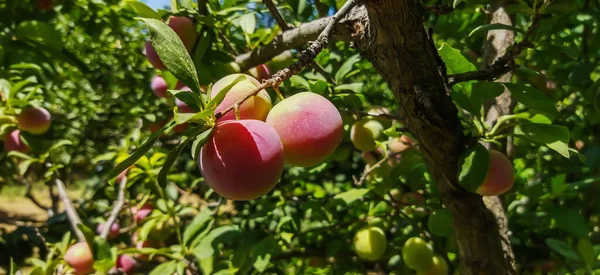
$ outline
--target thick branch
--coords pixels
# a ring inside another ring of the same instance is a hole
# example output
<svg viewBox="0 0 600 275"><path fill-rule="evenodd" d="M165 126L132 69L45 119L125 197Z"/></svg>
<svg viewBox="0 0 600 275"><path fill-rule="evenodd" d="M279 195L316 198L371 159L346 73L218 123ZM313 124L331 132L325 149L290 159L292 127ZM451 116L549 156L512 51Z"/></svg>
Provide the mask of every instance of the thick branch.
<svg viewBox="0 0 600 275"><path fill-rule="evenodd" d="M81 221L71 201L68 196L66 189L63 183L60 179L54 179L58 192L58 194L65 208L65 212L67 213L68 218L73 230L74 231L79 242L84 242L85 238L83 234L80 229L76 226L81 223Z"/></svg>
<svg viewBox="0 0 600 275"><path fill-rule="evenodd" d="M118 196L114 206L109 217L104 225L100 236L104 239L106 239L110 231L111 226L115 221L121 211L124 204L126 187L127 183L127 177L125 176L120 180L119 185Z"/></svg>

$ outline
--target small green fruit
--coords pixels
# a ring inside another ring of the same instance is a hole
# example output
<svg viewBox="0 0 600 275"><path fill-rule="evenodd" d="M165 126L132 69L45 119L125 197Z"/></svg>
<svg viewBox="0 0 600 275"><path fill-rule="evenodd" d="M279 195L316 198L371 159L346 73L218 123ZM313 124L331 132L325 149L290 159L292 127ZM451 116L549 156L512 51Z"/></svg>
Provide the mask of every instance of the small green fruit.
<svg viewBox="0 0 600 275"><path fill-rule="evenodd" d="M366 260L373 261L377 261L383 256L385 251L387 247L387 240L384 232L381 228L375 227L370 227L359 230L355 235L354 240L354 247L357 254L359 258Z"/></svg>
<svg viewBox="0 0 600 275"><path fill-rule="evenodd" d="M424 272L433 266L433 250L431 245L422 239L418 237L412 237L406 241L402 250L402 254L404 263L409 267L414 270Z"/></svg>

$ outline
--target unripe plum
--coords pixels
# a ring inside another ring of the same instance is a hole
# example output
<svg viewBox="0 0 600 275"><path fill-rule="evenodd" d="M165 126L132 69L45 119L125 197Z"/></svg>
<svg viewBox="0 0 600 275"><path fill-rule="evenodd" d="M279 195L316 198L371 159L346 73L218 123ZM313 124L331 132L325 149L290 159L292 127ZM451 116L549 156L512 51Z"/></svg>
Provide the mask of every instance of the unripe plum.
<svg viewBox="0 0 600 275"><path fill-rule="evenodd" d="M92 252L86 242L80 242L75 244L68 248L64 256L65 262L74 269L74 273L78 275L89 274L94 270L93 267L94 261L93 257Z"/></svg>
<svg viewBox="0 0 600 275"><path fill-rule="evenodd" d="M253 68L249 69L249 73L255 78L259 81L262 82L262 81L270 78L271 77L271 73L267 65L265 64L261 64Z"/></svg>
<svg viewBox="0 0 600 275"><path fill-rule="evenodd" d="M158 54L153 47L150 41L145 42L145 54L148 60L152 65L155 68L159 70L166 70L167 68L161 60Z"/></svg>
<svg viewBox="0 0 600 275"><path fill-rule="evenodd" d="M151 88L154 94L159 97L167 97L168 84L167 83L162 76L154 76L151 81Z"/></svg>
<svg viewBox="0 0 600 275"><path fill-rule="evenodd" d="M8 134L3 140L5 149L7 152L14 151L25 153L29 152L30 150L29 146L22 141L20 133L20 130L14 130Z"/></svg>
<svg viewBox="0 0 600 275"><path fill-rule="evenodd" d="M412 147L413 145L412 139L406 135L402 135L401 137L397 138L390 138L388 142L388 146L389 148L392 153L400 153Z"/></svg>
<svg viewBox="0 0 600 275"><path fill-rule="evenodd" d="M42 134L46 132L50 128L51 122L51 115L45 108L39 107L28 107L21 112L18 117L19 128L30 133L35 134Z"/></svg>
<svg viewBox="0 0 600 275"><path fill-rule="evenodd" d="M402 255L404 263L409 267L417 271L427 271L433 264L433 255L434 257L432 246L419 237L412 237L406 241L403 247L402 251Z"/></svg>
<svg viewBox="0 0 600 275"><path fill-rule="evenodd" d="M275 130L265 123L258 120L232 120L218 123L213 132L211 137L201 150L198 160L200 170L207 184L217 193L226 198L234 200L251 200L264 195L273 189L282 174L284 165L284 153L281 141Z"/></svg>
<svg viewBox="0 0 600 275"><path fill-rule="evenodd" d="M119 235L119 225L115 222L113 223L112 223L110 228L109 233L107 236L107 240L108 238L109 240L117 238ZM99 224L98 224L96 229L97 234L101 234L104 228L105 223L101 223Z"/></svg>
<svg viewBox="0 0 600 275"><path fill-rule="evenodd" d="M133 275L137 266L137 261L133 258L127 255L119 255L117 258L116 262L116 266L111 269L111 271L115 272L119 269L123 271L126 275Z"/></svg>
<svg viewBox="0 0 600 275"><path fill-rule="evenodd" d="M505 155L498 151L494 150L489 150L489 164L487 173L483 182L475 192L483 196L498 196L510 190L514 184L514 171L512 163Z"/></svg>
<svg viewBox="0 0 600 275"><path fill-rule="evenodd" d="M385 251L387 247L387 240L384 232L381 228L375 227L370 227L359 230L354 237L354 248L359 258L366 260L373 261L377 261L383 256Z"/></svg>
<svg viewBox="0 0 600 275"><path fill-rule="evenodd" d="M173 29L183 43L185 47L188 51L192 50L197 38L196 26L192 20L186 17L170 17L168 25Z"/></svg>
<svg viewBox="0 0 600 275"><path fill-rule="evenodd" d="M324 97L315 93L305 92L301 92L285 99L275 106L268 115L266 121L269 125L273 127L280 137L284 147L286 162L292 165L306 167L315 165L325 160L328 156L334 152L341 142L343 137L343 124L341 116L336 107L328 100Z"/></svg>
<svg viewBox="0 0 600 275"><path fill-rule="evenodd" d="M350 137L353 144L357 149L364 152L368 152L374 150L377 145L376 141L384 130L382 125L379 121L375 120L361 120L356 122L355 122L351 128Z"/></svg>
<svg viewBox="0 0 600 275"><path fill-rule="evenodd" d="M418 275L448 275L449 270L448 265L446 261L443 257L437 255L432 258L433 263L431 267L425 271L420 271L416 274Z"/></svg>
<svg viewBox="0 0 600 275"><path fill-rule="evenodd" d="M268 62L267 63L273 72L277 72L293 64L294 60L293 59L292 53L288 50L289 51L285 51L278 55L274 57Z"/></svg>
<svg viewBox="0 0 600 275"><path fill-rule="evenodd" d="M234 85L228 90L222 102L216 107L215 114L226 109L252 92L255 88L259 86L260 82L251 76L243 74L231 74L219 80L212 86L211 93L211 98L213 98L223 89L239 77L243 76L244 80L240 81ZM257 95L251 97L240 105L239 109L240 119L249 119L262 120L264 121L272 106L270 97L265 90L261 90ZM231 120L235 119L235 115L234 111L229 112L219 119L219 121Z"/></svg>

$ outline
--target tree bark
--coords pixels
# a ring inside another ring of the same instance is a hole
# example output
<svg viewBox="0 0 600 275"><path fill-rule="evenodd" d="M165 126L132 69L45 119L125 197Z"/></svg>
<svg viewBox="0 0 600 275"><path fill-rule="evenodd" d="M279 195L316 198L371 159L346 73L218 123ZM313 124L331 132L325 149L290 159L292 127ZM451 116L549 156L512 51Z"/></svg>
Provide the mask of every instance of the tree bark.
<svg viewBox="0 0 600 275"><path fill-rule="evenodd" d="M444 204L454 215L454 227L462 268L459 274L515 274L512 262L508 238L500 234L494 215L485 207L481 196L464 191L458 184L458 157L464 149L466 143L456 108L451 99L444 78L440 73L437 52L423 25L422 8L417 0L366 0L367 17L355 22L353 36L355 42L364 57L368 59L384 78L397 98L401 113L410 133L416 137Z"/></svg>

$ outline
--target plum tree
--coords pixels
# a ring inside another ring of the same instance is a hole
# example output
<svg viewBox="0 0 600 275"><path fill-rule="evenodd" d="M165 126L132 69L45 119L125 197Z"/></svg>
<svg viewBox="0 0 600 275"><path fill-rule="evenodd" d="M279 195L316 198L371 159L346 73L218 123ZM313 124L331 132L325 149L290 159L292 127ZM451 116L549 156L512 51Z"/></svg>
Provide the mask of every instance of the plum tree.
<svg viewBox="0 0 600 275"><path fill-rule="evenodd" d="M271 77L271 73L267 65L265 64L261 64L259 65L248 70L248 71L250 74L251 75L259 81L263 82L262 81L267 79Z"/></svg>
<svg viewBox="0 0 600 275"><path fill-rule="evenodd" d="M159 97L167 97L168 84L167 83L162 76L154 76L151 80L151 88L154 94Z"/></svg>
<svg viewBox="0 0 600 275"><path fill-rule="evenodd" d="M145 54L147 59L151 64L153 67L159 70L164 70L168 69L166 67L153 47L150 41L145 42Z"/></svg>
<svg viewBox="0 0 600 275"><path fill-rule="evenodd" d="M171 16L169 20L168 24L178 36L183 43L185 47L188 51L192 50L195 43L196 43L197 35L196 26L192 20L186 17L179 17Z"/></svg>
<svg viewBox="0 0 600 275"><path fill-rule="evenodd" d="M409 267L417 271L427 271L433 264L433 255L434 257L432 246L419 237L412 237L406 241L403 247L402 251L402 255L404 263Z"/></svg>
<svg viewBox="0 0 600 275"><path fill-rule="evenodd" d="M74 274L79 275L87 274L91 273L94 269L93 268L94 261L93 256L91 250L86 242L78 242L69 247L64 255L64 259L67 264L73 268Z"/></svg>
<svg viewBox="0 0 600 275"><path fill-rule="evenodd" d="M285 99L276 105L268 115L266 121L279 135L284 146L286 162L292 165L304 167L312 166L321 162L334 152L341 142L343 137L343 124L341 115L335 106L323 96L314 93L306 92L301 92Z"/></svg>
<svg viewBox="0 0 600 275"><path fill-rule="evenodd" d="M380 259L384 254L387 247L387 240L384 232L381 228L375 227L369 227L357 231L354 237L354 248L359 258L366 260L372 261L376 261Z"/></svg>
<svg viewBox="0 0 600 275"><path fill-rule="evenodd" d="M483 182L477 189L475 192L483 196L496 196L504 193L511 189L514 184L514 169L512 163L505 155L498 151L494 150L489 150L489 163L487 172Z"/></svg>
<svg viewBox="0 0 600 275"><path fill-rule="evenodd" d="M108 236L107 237L109 240L117 238L119 235L119 229L120 229L119 225L115 222L111 224ZM102 230L103 231L105 224L106 223L101 223L97 225L96 230L97 234L101 234Z"/></svg>
<svg viewBox="0 0 600 275"><path fill-rule="evenodd" d="M364 119L354 123L351 128L350 137L353 144L357 149L363 152L367 152L371 151L375 149L377 145L376 141L384 130L382 124L376 120L372 120Z"/></svg>
<svg viewBox="0 0 600 275"><path fill-rule="evenodd" d="M416 274L418 275L448 275L449 270L448 265L446 261L443 257L437 255L432 258L432 266L426 270L424 271L420 271Z"/></svg>
<svg viewBox="0 0 600 275"><path fill-rule="evenodd" d="M240 76L245 78L235 84L226 91L226 94L222 102L216 108L215 113L223 111L252 92L255 88L259 86L260 82L251 76L243 74L236 73L227 76L219 80L212 86L211 93L211 98L214 98L220 91L224 89ZM265 90L262 90L256 95L243 102L239 108L240 119L249 119L262 120L264 121L272 107L271 98ZM235 119L235 115L233 111L220 118L219 121L222 121Z"/></svg>
<svg viewBox="0 0 600 275"><path fill-rule="evenodd" d="M115 273L119 270L121 270L124 274L129 275L135 274L135 270L137 266L137 261L133 258L131 256L125 255L119 255L117 258L115 267L111 268L111 272Z"/></svg>
<svg viewBox="0 0 600 275"><path fill-rule="evenodd" d="M392 153L400 153L405 151L413 146L413 142L411 138L406 135L403 135L398 138L396 138L390 137L388 143L388 147Z"/></svg>
<svg viewBox="0 0 600 275"><path fill-rule="evenodd" d="M4 137L3 141L5 150L8 152L13 151L21 152L22 153L26 153L30 151L29 147L21 138L20 130L14 130Z"/></svg>
<svg viewBox="0 0 600 275"><path fill-rule="evenodd" d="M202 147L198 160L200 170L207 184L217 193L226 198L234 200L251 200L266 194L273 189L282 174L284 165L284 156L283 145L276 131L264 122L257 120L230 120L217 124L208 142Z"/></svg>
<svg viewBox="0 0 600 275"><path fill-rule="evenodd" d="M21 112L17 118L18 120L19 128L24 131L34 134L42 134L46 132L50 128L51 124L51 115L49 111L44 108L40 107L28 107Z"/></svg>

